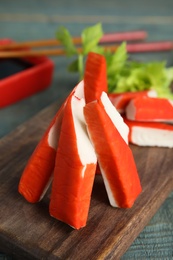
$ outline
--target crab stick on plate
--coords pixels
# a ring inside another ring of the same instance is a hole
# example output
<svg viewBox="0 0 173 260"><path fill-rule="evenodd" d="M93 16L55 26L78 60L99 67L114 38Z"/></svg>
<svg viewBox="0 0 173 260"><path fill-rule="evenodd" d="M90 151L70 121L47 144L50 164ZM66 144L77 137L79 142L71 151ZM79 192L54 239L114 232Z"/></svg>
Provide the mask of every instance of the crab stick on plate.
<svg viewBox="0 0 173 260"><path fill-rule="evenodd" d="M102 91L107 92L108 90L107 82L106 65L106 61L104 56L96 53L90 52L87 57L85 70L84 75L84 94L86 103L93 101L99 98L102 92Z"/></svg>
<svg viewBox="0 0 173 260"><path fill-rule="evenodd" d="M112 103L118 111L122 114L125 112L125 109L129 102L130 101L136 97L143 96L153 97L157 97L157 95L156 91L152 90L147 90L145 91L137 91L133 92L115 93L108 93L109 99L110 99Z"/></svg>
<svg viewBox="0 0 173 260"><path fill-rule="evenodd" d="M112 118L114 118L116 109L114 108L106 94L107 93L103 93L98 101L88 103L84 108L84 114L89 134L95 150L107 192L110 203L113 207L118 207L127 208L131 207L141 191L141 186L138 174L132 152L127 143L124 139L122 133L126 133L127 126L123 121L121 117L117 118L114 123Z"/></svg>
<svg viewBox="0 0 173 260"><path fill-rule="evenodd" d="M83 108L85 104L84 99L80 99L72 95L68 100L64 110L64 114L56 157L52 187L49 212L51 216L61 221L66 223L76 229L83 227L86 225L89 209L92 189L96 170L97 160L95 152L87 133L83 112Z"/></svg>
<svg viewBox="0 0 173 260"><path fill-rule="evenodd" d="M22 174L19 184L18 190L28 202L35 203L41 200L49 187L51 183L52 179L53 171L55 163L55 159L58 142L61 129L61 125L64 112L64 108L68 99L68 97L56 114L45 133L41 139L33 153L30 158ZM69 96L76 92L77 97L81 97L84 95L83 84L82 80L74 89Z"/></svg>
<svg viewBox="0 0 173 260"><path fill-rule="evenodd" d="M138 97L131 100L126 108L126 115L127 119L131 120L140 121L149 121L162 122L173 123L173 101L169 100L165 98L158 98L142 97Z"/></svg>
<svg viewBox="0 0 173 260"><path fill-rule="evenodd" d="M126 124L129 126L129 131L130 129L129 136L129 142L140 146L150 146L167 147L172 148L173 146L173 125L169 124L162 123L156 122L145 122L133 121L126 119L124 119Z"/></svg>

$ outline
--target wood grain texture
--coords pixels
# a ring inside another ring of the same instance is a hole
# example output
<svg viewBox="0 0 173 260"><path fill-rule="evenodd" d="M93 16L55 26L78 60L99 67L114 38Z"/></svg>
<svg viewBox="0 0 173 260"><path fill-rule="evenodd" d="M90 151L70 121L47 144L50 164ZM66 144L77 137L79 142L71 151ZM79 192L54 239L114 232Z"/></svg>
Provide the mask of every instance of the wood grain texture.
<svg viewBox="0 0 173 260"><path fill-rule="evenodd" d="M118 209L112 208L109 204L101 176L96 176L92 196L91 204L87 226L80 230L74 230L65 224L50 217L48 212L49 198L49 193L47 193L44 199L38 204L30 204L23 199L17 190L20 177L23 169L32 152L48 125L56 111L59 105L53 104L19 127L9 135L0 140L0 146L0 246L0 250L12 255L14 259L68 259L72 260L91 259L117 259L124 254L124 253L161 205L168 195L173 189L173 177L172 162L173 150L165 148L150 148L131 146L135 158L143 189L143 191L131 209Z"/></svg>

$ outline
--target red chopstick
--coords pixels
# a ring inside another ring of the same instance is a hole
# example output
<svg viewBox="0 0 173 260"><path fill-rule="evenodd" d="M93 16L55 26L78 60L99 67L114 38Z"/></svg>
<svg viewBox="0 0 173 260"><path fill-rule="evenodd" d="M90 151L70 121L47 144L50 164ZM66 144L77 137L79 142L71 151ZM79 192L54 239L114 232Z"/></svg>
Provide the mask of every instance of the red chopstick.
<svg viewBox="0 0 173 260"><path fill-rule="evenodd" d="M140 30L142 31L121 32L115 33L110 33L104 34L104 35L100 41L100 43L109 43L127 41L140 41L146 39L147 35L147 33L148 32ZM4 44L0 45L0 50L7 50L16 49L14 50L25 48L43 47L48 46L61 46L61 42L56 39L47 39L45 40L28 41L24 42L12 42L8 44ZM74 44L81 44L82 42L81 37L73 37L73 40Z"/></svg>
<svg viewBox="0 0 173 260"><path fill-rule="evenodd" d="M149 42L141 43L131 44L127 44L127 52L130 53L134 53L151 52L158 52L169 51L173 50L173 41L159 41L157 42Z"/></svg>
<svg viewBox="0 0 173 260"><path fill-rule="evenodd" d="M169 51L173 50L173 41L166 41L162 42L151 42L139 43L127 44L127 52L130 53L139 53L154 52L158 52ZM37 56L60 56L65 55L65 53L64 49L60 48L55 48L57 49L52 49L28 50L2 51L0 51L0 58L25 57L32 56L36 57ZM106 45L105 48L113 52L120 46L118 45ZM82 50L81 46L80 48L79 46L78 51L81 52Z"/></svg>
<svg viewBox="0 0 173 260"><path fill-rule="evenodd" d="M116 33L108 33L104 34L104 35L100 41L100 43L109 43L116 42L131 41L135 41L144 40L146 39L148 35L146 31L139 30L139 31L120 32Z"/></svg>

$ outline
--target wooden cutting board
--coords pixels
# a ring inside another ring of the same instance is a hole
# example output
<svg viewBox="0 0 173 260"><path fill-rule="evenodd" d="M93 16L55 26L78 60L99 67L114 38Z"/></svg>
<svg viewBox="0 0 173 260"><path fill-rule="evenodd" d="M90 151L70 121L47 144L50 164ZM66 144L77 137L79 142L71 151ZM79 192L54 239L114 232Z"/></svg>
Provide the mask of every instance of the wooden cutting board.
<svg viewBox="0 0 173 260"><path fill-rule="evenodd" d="M147 148L131 146L135 158L143 189L143 191L131 209L120 209L112 208L109 204L101 176L96 176L92 196L91 204L87 226L79 230L74 230L67 225L49 216L48 208L49 202L49 194L38 204L30 204L24 200L17 190L20 177L23 169L32 152L58 108L59 104L53 104L19 127L12 133L0 140L0 250L13 255L14 259L44 259L48 260L59 259L81 260L90 259L118 259L124 253L158 209L173 189L173 171L172 167L173 149L165 148Z"/></svg>

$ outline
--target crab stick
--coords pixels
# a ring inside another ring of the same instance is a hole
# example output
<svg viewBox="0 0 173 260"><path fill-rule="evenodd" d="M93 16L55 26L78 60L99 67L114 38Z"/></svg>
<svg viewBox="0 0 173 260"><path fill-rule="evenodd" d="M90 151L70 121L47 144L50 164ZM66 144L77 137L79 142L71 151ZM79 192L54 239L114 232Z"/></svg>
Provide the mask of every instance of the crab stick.
<svg viewBox="0 0 173 260"><path fill-rule="evenodd" d="M145 122L133 121L126 119L124 119L126 124L129 126L129 142L140 146L151 146L166 147L173 148L173 125L163 123L155 122Z"/></svg>
<svg viewBox="0 0 173 260"><path fill-rule="evenodd" d="M30 158L24 170L20 180L18 190L21 195L29 202L34 203L40 201L46 192L50 184L52 179L52 175L54 167L57 146L59 134L60 133L61 123L63 115L64 104L57 113L51 123L49 127L40 141L37 146Z"/></svg>
<svg viewBox="0 0 173 260"><path fill-rule="evenodd" d="M126 115L127 119L131 120L140 121L153 121L162 122L173 123L173 101L169 100L165 98L157 98L141 97L137 97L130 101L127 107L126 108Z"/></svg>
<svg viewBox="0 0 173 260"><path fill-rule="evenodd" d="M156 91L152 90L148 90L144 91L137 91L133 92L115 93L108 93L109 98L114 106L115 106L118 111L122 114L125 112L125 109L129 102L130 101L135 98L140 96L157 97L157 95Z"/></svg>
<svg viewBox="0 0 173 260"><path fill-rule="evenodd" d="M61 132L57 151L54 172L49 212L51 216L61 221L66 223L76 229L83 227L86 225L90 203L92 189L93 185L97 162L96 154L87 133L83 112L83 108L85 104L84 99L79 99L74 95L68 99L67 104L64 110L64 115L62 123Z"/></svg>
<svg viewBox="0 0 173 260"><path fill-rule="evenodd" d="M19 184L18 190L28 202L35 203L41 200L49 187L52 180L53 171L55 163L55 159L58 142L61 129L61 125L65 106L66 104L66 100L56 114L37 146L30 158L22 174ZM74 89L69 96L75 93L78 97L82 97L84 95L83 84L82 80ZM68 96L67 99L68 101Z"/></svg>
<svg viewBox="0 0 173 260"><path fill-rule="evenodd" d="M141 186L135 163L131 149L129 147L120 134L125 126L125 124L123 128L122 122L122 118L116 119L116 126L111 119L114 118L114 112L111 107L112 105L108 97L103 93L100 100L93 102L88 103L84 108L84 114L89 134L95 150L103 178L110 203L114 207L118 207L127 208L132 207L137 197L141 191ZM117 125L120 124L121 128Z"/></svg>
<svg viewBox="0 0 173 260"><path fill-rule="evenodd" d="M106 69L106 61L103 55L98 54L96 53L90 52L87 57L85 70L84 75L84 94L86 103L93 101L100 98L102 91L107 92L108 92L107 80Z"/></svg>
<svg viewBox="0 0 173 260"><path fill-rule="evenodd" d="M113 124L117 126L120 133L122 137L125 141L127 144L128 142L128 138L129 130L126 124L125 125L123 119L116 108L115 110L115 107L108 101L106 102L109 102L109 106L105 106L105 109L106 111L110 116L113 123ZM96 174L101 174L101 170L100 169L99 164L97 165ZM99 96L102 96L102 100L104 104L104 100L108 98L106 98L106 93L101 93L103 94ZM111 118L111 114L114 114L113 118L112 116Z"/></svg>
<svg viewBox="0 0 173 260"><path fill-rule="evenodd" d="M89 53L87 57L84 75L84 95L86 103L89 102L99 99L103 91L107 93L108 91L107 76L106 65L106 61L103 55L97 54L98 53L89 52ZM98 166L97 164L96 174L100 174L99 164Z"/></svg>

